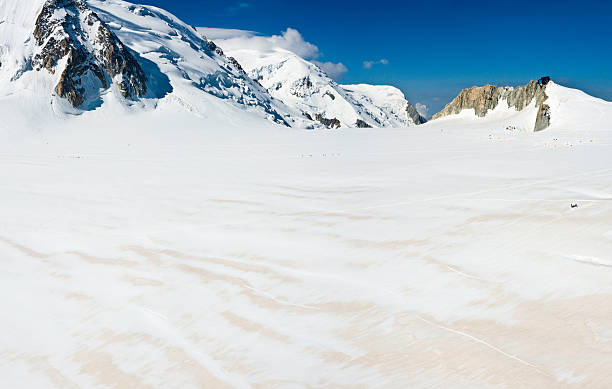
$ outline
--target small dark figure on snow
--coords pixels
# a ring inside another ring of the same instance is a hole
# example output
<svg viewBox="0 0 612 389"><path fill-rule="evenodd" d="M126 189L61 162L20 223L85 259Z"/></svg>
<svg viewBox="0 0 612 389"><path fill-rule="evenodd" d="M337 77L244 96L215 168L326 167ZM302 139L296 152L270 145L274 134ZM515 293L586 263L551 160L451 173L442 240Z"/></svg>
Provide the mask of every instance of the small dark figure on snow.
<svg viewBox="0 0 612 389"><path fill-rule="evenodd" d="M577 208L578 206L578 204L571 204L571 208Z"/></svg>

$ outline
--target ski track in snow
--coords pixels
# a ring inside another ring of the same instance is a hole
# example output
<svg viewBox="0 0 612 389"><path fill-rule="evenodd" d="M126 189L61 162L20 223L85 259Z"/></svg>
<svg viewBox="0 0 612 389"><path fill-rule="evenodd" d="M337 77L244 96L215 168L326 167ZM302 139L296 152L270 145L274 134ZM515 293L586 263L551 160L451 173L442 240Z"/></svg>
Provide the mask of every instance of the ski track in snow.
<svg viewBox="0 0 612 389"><path fill-rule="evenodd" d="M438 324L417 315L418 319L428 324L444 330L467 338L485 346L504 356L514 360L524 365L535 369L538 373L549 376L548 374L544 372L537 366L533 364L523 360L500 349L481 339L467 333L444 326Z"/></svg>

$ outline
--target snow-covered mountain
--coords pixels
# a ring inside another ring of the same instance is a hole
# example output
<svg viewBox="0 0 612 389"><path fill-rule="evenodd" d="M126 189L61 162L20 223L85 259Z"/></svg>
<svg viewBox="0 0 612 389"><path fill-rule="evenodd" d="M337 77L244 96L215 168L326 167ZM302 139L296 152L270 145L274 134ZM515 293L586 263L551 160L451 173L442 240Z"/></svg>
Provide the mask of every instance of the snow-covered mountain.
<svg viewBox="0 0 612 389"><path fill-rule="evenodd" d="M215 29L195 29L169 13L156 7L136 5L120 0L1 0L0 5L0 114L16 123L39 128L52 120L62 120L71 116L114 116L138 112L189 112L209 127L221 122L270 121L280 125L301 128L378 127L408 127L425 121L398 88L389 86L355 85L340 85L327 74L320 63L304 59L304 55L281 46L261 48L238 38L244 31ZM441 112L433 117L438 120L451 120L457 117L497 121L511 127L537 131L548 128L569 128L593 121L599 123L602 116L608 115L610 103L556 84L533 81L521 87L475 87L464 91ZM215 36L215 43L205 38L206 34Z"/></svg>
<svg viewBox="0 0 612 389"><path fill-rule="evenodd" d="M510 128L515 128L528 131L541 131L547 129L567 129L588 127L590 122L597 127L606 122L612 122L612 103L588 95L580 90L564 87L546 78L536 81L531 81L525 85L514 87L507 86L501 87L490 85L465 89L451 102L444 109L433 116L433 120L482 120L487 121Z"/></svg>
<svg viewBox="0 0 612 389"><path fill-rule="evenodd" d="M268 47L264 49L250 43L248 39L233 39L236 35L236 30L227 30L225 36L229 39L224 39L223 30L218 29L198 28L204 36L211 35L215 37L215 42L242 65L250 76L266 88L272 96L282 101L287 105L300 110L305 117L314 119L327 127L404 127L424 123L425 119L420 115L399 89L391 86L365 85L340 85L324 72L316 63L306 60L296 53L281 47Z"/></svg>
<svg viewBox="0 0 612 389"><path fill-rule="evenodd" d="M355 85L340 85L363 109L363 112L367 112L368 116L373 117L373 120L382 127L394 127L398 121L404 125L416 125L423 124L427 121L405 97L403 93L397 88L392 86L361 84Z"/></svg>
<svg viewBox="0 0 612 389"><path fill-rule="evenodd" d="M182 109L201 117L217 116L218 120L227 120L245 114L272 121L280 125L304 128L369 127L402 127L418 123L421 119L412 115L414 109L397 89L390 87L358 86L342 87L325 74L320 68L289 51L280 49L271 55L261 55L237 51L238 60L226 55L220 47L168 12L152 6L136 5L119 0L1 0L0 5L0 100L5 102L0 111L13 112L31 123L41 122L41 118L64 118L71 115L112 114L137 110ZM248 74L240 64L245 62Z"/></svg>
<svg viewBox="0 0 612 389"><path fill-rule="evenodd" d="M27 111L37 110L38 114L51 113L55 115L80 114L106 106L122 107L152 108L168 104L188 110L200 116L208 116L212 111L233 111L228 105L283 125L303 126L305 120L281 102L272 98L266 90L246 74L235 60L226 56L215 44L202 38L194 29L167 12L154 7L135 5L119 0L3 0L0 4L0 99L12 100L19 109L28 100Z"/></svg>

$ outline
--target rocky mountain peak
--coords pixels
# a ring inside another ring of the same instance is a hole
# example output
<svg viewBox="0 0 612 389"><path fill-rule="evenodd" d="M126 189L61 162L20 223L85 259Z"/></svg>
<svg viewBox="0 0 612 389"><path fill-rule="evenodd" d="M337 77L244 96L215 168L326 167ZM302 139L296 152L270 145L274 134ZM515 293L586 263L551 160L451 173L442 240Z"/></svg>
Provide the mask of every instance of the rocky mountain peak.
<svg viewBox="0 0 612 389"><path fill-rule="evenodd" d="M66 99L75 107L79 107L89 100L99 97L99 89L108 89L113 82L117 86L122 96L133 100L146 94L147 90L145 73L129 50L94 12L81 0L47 0L38 16L33 34L37 47L31 65L40 72L43 68L52 73L61 72L58 83L55 88L57 95Z"/></svg>
<svg viewBox="0 0 612 389"><path fill-rule="evenodd" d="M486 85L481 87L475 86L461 91L459 95L441 111L434 115L432 119L436 119L447 116L457 114L466 109L473 109L477 117L485 117L489 111L494 110L501 102L505 102L509 108L514 108L518 111L523 110L535 100L535 104L538 110L534 130L539 131L548 127L550 123L550 108L544 103L548 98L545 92L550 78L545 77L537 81L531 81L525 85L514 87L506 86L500 87L492 85Z"/></svg>

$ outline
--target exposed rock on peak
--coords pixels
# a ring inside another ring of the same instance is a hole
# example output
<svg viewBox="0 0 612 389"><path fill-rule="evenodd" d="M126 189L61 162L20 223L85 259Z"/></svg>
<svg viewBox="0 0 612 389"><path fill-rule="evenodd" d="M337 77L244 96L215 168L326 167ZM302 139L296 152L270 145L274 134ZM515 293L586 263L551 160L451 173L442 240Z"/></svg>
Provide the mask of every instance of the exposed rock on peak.
<svg viewBox="0 0 612 389"><path fill-rule="evenodd" d="M355 124L357 128L371 128L371 126L366 122L360 119L357 119L356 124Z"/></svg>
<svg viewBox="0 0 612 389"><path fill-rule="evenodd" d="M303 98L308 97L316 93L320 90L318 88L314 88L314 84L311 80L310 75L297 80L292 83L290 89L290 93L295 96L299 98ZM330 94L330 92L325 92Z"/></svg>
<svg viewBox="0 0 612 389"><path fill-rule="evenodd" d="M337 118L329 119L320 114L315 114L315 119L325 126L331 129L337 129L341 127L341 123Z"/></svg>
<svg viewBox="0 0 612 389"><path fill-rule="evenodd" d="M427 122L427 119L422 116L412 104L413 103L407 102L406 111L409 117L415 125L418 125L423 124Z"/></svg>
<svg viewBox="0 0 612 389"><path fill-rule="evenodd" d="M88 100L97 98L100 89L107 89L114 81L123 97L133 99L144 96L147 92L146 75L132 54L118 38L82 0L47 0L44 5L36 21L34 36L38 48L32 60L33 67L37 70L46 69L51 73L62 72L55 90L59 96L67 99L73 106L78 107ZM60 64L65 58L65 64L62 69Z"/></svg>
<svg viewBox="0 0 612 389"><path fill-rule="evenodd" d="M535 99L535 104L538 110L534 130L539 131L548 127L550 123L550 111L547 105L543 103L549 98L545 92L546 86L550 80L549 76L536 81L531 81L527 84L516 88L507 86L501 87L490 85L465 89L450 103L441 111L434 115L432 119L436 119L447 116L457 114L466 109L473 109L477 117L485 117L489 111L494 110L501 102L505 102L509 108L514 108L518 111L521 111L530 105Z"/></svg>
<svg viewBox="0 0 612 389"><path fill-rule="evenodd" d="M534 131L541 131L549 127L551 118L550 111L550 107L546 104L541 104L538 109L538 111L534 128Z"/></svg>

